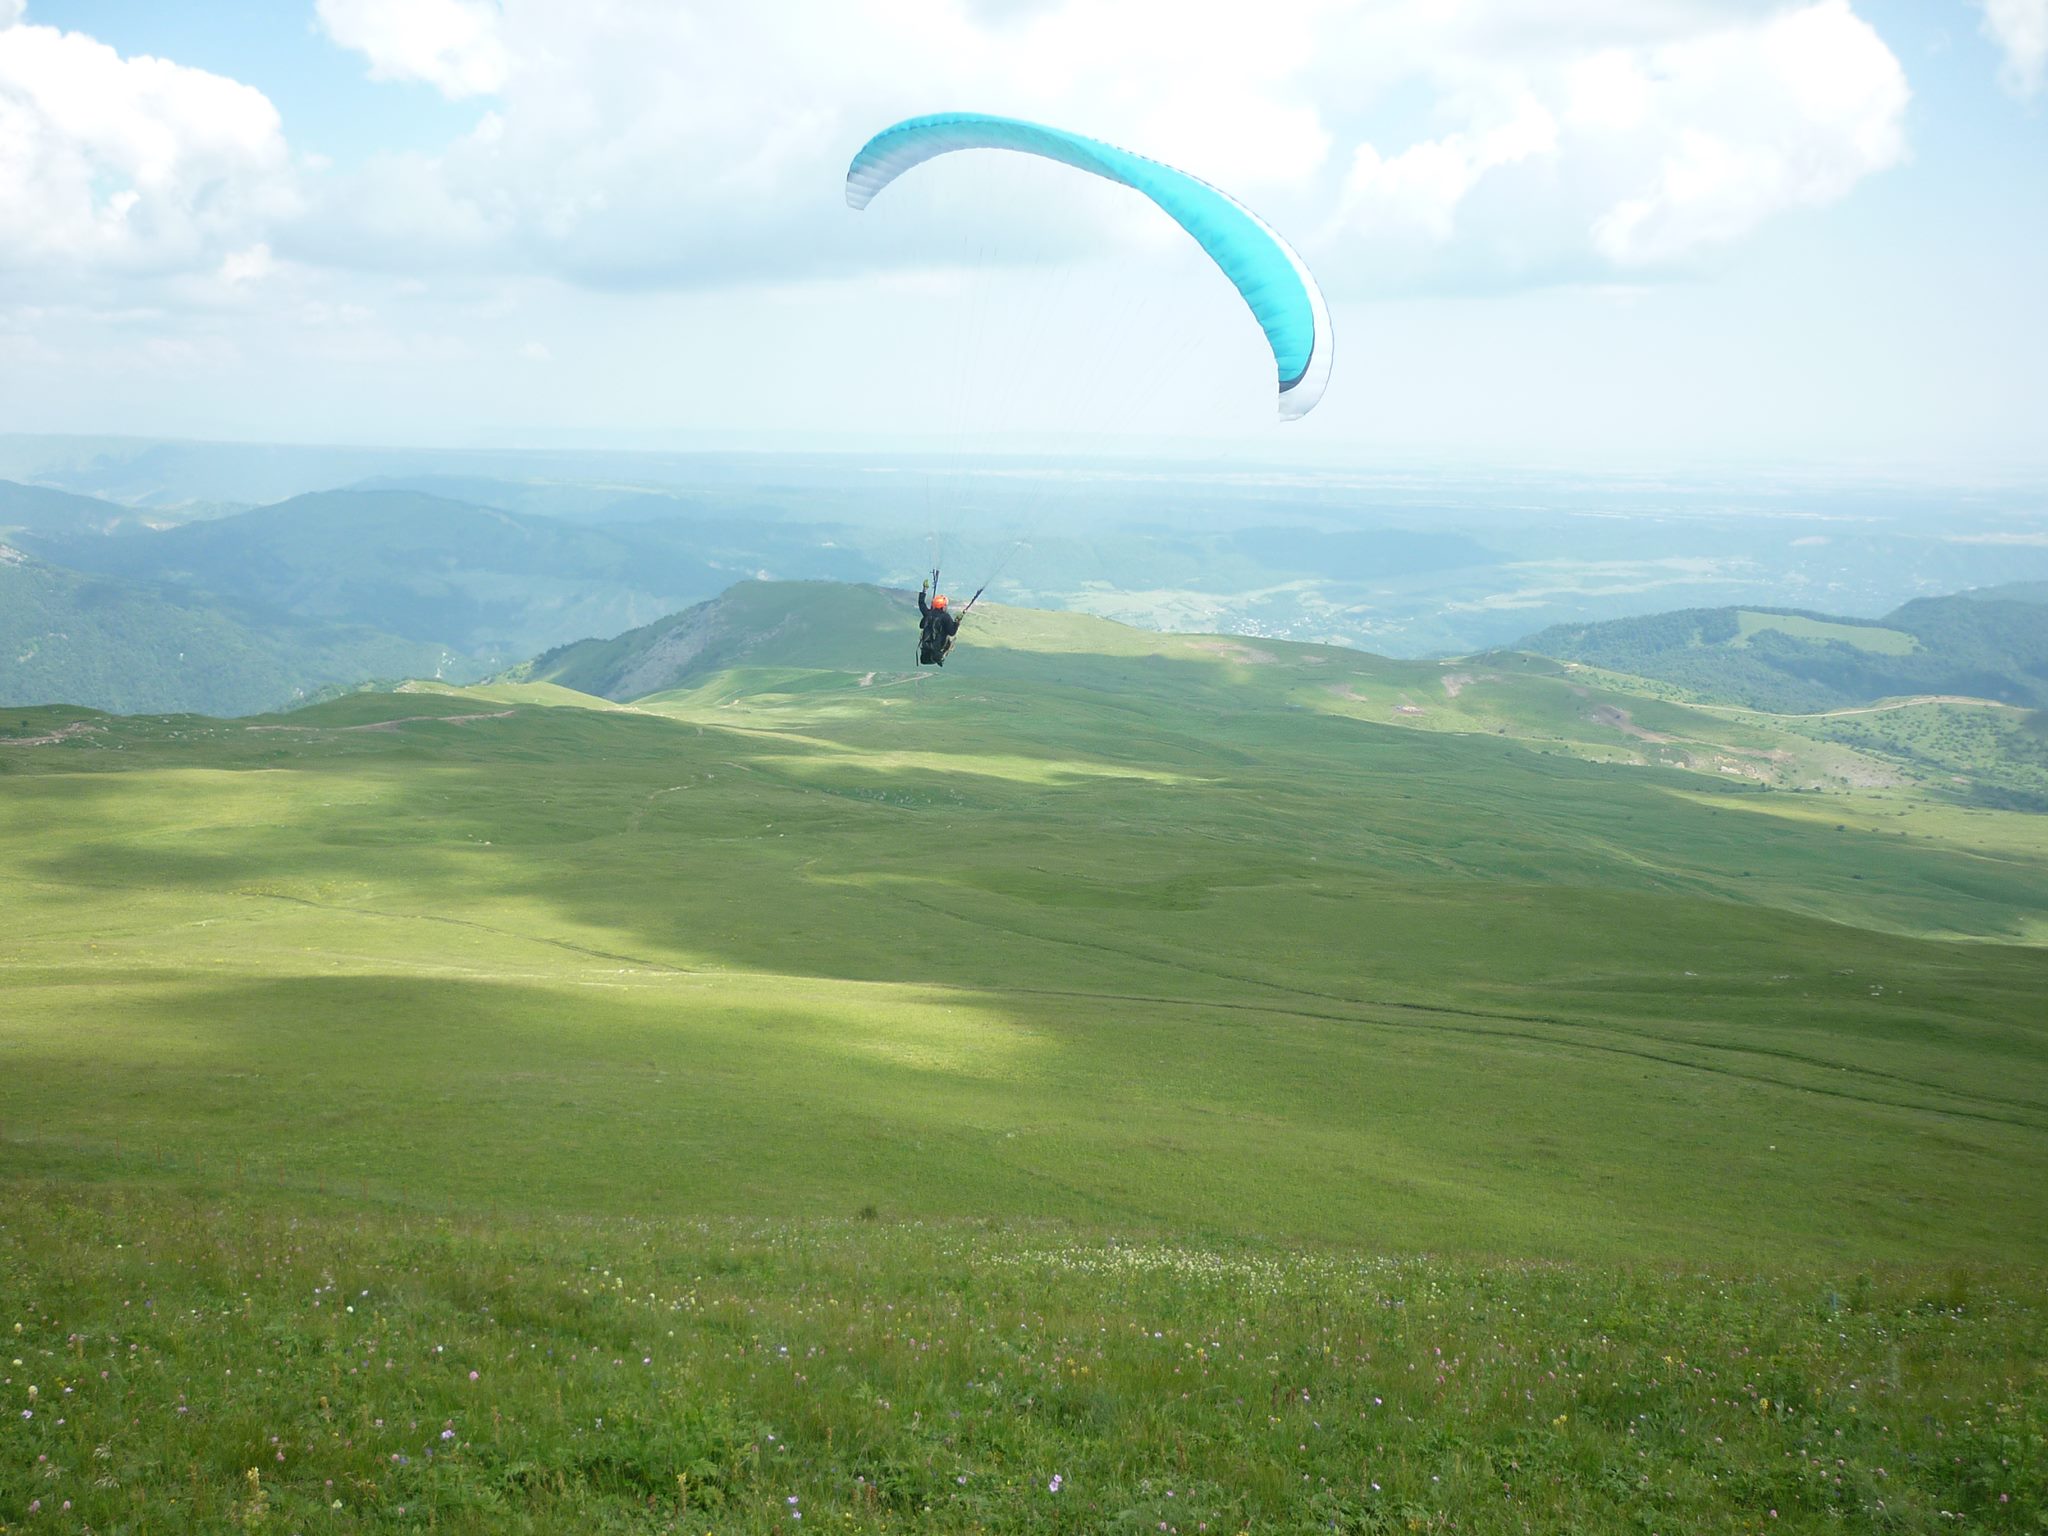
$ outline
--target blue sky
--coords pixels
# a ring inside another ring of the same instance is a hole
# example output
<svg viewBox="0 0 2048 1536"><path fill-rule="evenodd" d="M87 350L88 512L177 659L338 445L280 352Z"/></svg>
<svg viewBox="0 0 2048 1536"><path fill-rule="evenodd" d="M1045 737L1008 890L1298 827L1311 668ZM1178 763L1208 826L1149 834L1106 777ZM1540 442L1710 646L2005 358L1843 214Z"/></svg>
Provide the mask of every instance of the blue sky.
<svg viewBox="0 0 2048 1536"><path fill-rule="evenodd" d="M2041 467L2048 406L2047 0L1559 0L1555 3L1306 0L1249 31L1243 6L1157 0L802 0L758 9L616 0L267 0L0 0L0 408L16 430L409 443L1169 445L1192 453L1628 467L1795 462L1961 474ZM1278 427L1257 329L1197 251L1130 193L1001 155L925 167L859 215L844 208L837 178L865 135L899 116L955 105L1016 113L1097 134L1182 166L1243 196L1301 248L1329 293L1340 345L1329 396L1307 421Z"/></svg>
<svg viewBox="0 0 2048 1536"><path fill-rule="evenodd" d="M377 151L431 148L471 128L486 108L474 101L450 101L431 87L372 81L361 55L336 47L323 32L311 4L288 0L208 0L193 4L167 4L160 0L46 0L29 8L29 20L98 38L124 55L151 55L248 83L264 93L277 108L290 143L353 165Z"/></svg>

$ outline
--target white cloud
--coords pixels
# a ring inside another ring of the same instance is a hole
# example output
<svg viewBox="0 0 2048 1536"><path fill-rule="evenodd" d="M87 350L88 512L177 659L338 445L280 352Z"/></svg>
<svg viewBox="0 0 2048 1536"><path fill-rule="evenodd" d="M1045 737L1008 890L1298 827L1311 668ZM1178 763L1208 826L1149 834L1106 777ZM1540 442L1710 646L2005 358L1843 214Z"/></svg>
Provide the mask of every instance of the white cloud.
<svg viewBox="0 0 2048 1536"><path fill-rule="evenodd" d="M1983 10L1982 30L2005 54L1999 77L2005 89L2016 96L2027 97L2040 92L2048 78L2048 0L1979 0Z"/></svg>
<svg viewBox="0 0 2048 1536"><path fill-rule="evenodd" d="M504 87L511 57L501 35L503 15L495 0L317 0L316 11L322 28L339 45L366 55L374 78L428 83L453 99L494 93Z"/></svg>
<svg viewBox="0 0 2048 1536"><path fill-rule="evenodd" d="M290 165L277 111L261 92L220 76L148 56L128 58L85 36L30 23L0 29L0 262L30 269L171 272L210 268L291 207Z"/></svg>
<svg viewBox="0 0 2048 1536"><path fill-rule="evenodd" d="M1608 48L1575 61L1566 71L1566 118L1576 127L1597 131L1625 133L1635 130L1649 114L1654 87L1641 59L1623 48Z"/></svg>
<svg viewBox="0 0 2048 1536"><path fill-rule="evenodd" d="M230 252L222 262L219 274L223 282L232 287L259 282L275 271L275 262L269 245L262 241L241 250Z"/></svg>
<svg viewBox="0 0 2048 1536"><path fill-rule="evenodd" d="M1831 202L1904 156L1904 115L1909 93L1903 70L1878 35L1841 0L1753 14L1684 6L1644 6L1628 19L1589 1L1552 18L1553 31L1515 34L1511 48L1499 32L1439 36L1427 48L1446 101L1464 114L1460 128L1388 156L1369 143L1357 148L1339 223L1351 239L1370 247L1420 232L1440 245L1468 236L1511 276L1515 267L1586 274L1587 265L1628 272L1684 260L1702 249L1738 240L1776 212Z"/></svg>
<svg viewBox="0 0 2048 1536"><path fill-rule="evenodd" d="M1901 156L1905 81L1895 58L1843 0L1553 0L1538 8L1519 0L1296 0L1248 28L1240 0L783 0L771 7L698 0L315 0L319 26L373 75L484 104L470 132L340 170L313 153L290 156L272 104L249 86L30 23L0 30L0 260L205 273L246 291L275 273L354 269L436 284L545 276L600 290L713 287L918 268L959 256L966 220L999 217L1009 252L1023 262L1118 240L1179 238L1142 203L1003 156L921 172L874 215L849 216L836 193L848 157L869 133L908 114L959 105L1059 122L1178 164L1240 194L1301 245L1338 298L1368 273L1375 287L1424 285L1625 278L1740 238L1777 211L1828 202Z"/></svg>
<svg viewBox="0 0 2048 1536"><path fill-rule="evenodd" d="M21 20L25 9L25 0L0 0L0 28L8 27Z"/></svg>
<svg viewBox="0 0 2048 1536"><path fill-rule="evenodd" d="M854 233L831 194L853 149L872 131L908 114L959 105L1059 122L1175 163L1243 195L1300 243L1340 295L1348 268L1390 280L1385 248L1461 246L1456 262L1412 259L1422 283L1633 274L1740 238L1775 212L1830 201L1903 155L1904 72L1877 36L1842 0L1562 0L1534 9L1521 1L1297 0L1248 28L1231 0L865 0L788 0L774 7L608 0L567 7L487 0L317 0L327 34L366 57L372 73L494 99L480 127L438 151L390 157L331 189L325 218L303 237L324 260L552 273L595 287L684 287L915 262L922 252L904 219L875 217ZM1032 193L1027 174L988 160L979 182L1016 181L1012 224L1048 249L1163 229L1140 208L1080 203L1084 192ZM1381 102L1433 97L1436 126L1403 146L1361 131Z"/></svg>
<svg viewBox="0 0 2048 1536"><path fill-rule="evenodd" d="M837 191L848 160L865 137L904 115L961 106L1039 117L1123 142L1250 195L1310 191L1329 161L1331 135L1301 76L1317 59L1319 0L1251 29L1224 0L1081 0L1030 6L788 0L773 7L596 0L575 8L515 4L494 15L497 64L468 73L403 60L403 19L370 29L368 0L320 0L329 33L358 47L378 73L430 80L496 78L492 112L479 129L434 153L384 158L365 175L334 187L313 244L332 260L441 261L556 273L599 288L685 285L899 262L910 254L912 229L899 217L852 224ZM1071 242L1076 218L1052 198L1035 238Z"/></svg>
<svg viewBox="0 0 2048 1536"><path fill-rule="evenodd" d="M1824 2L1774 17L1755 30L1720 34L1664 49L1654 63L1661 80L1650 110L1666 141L1652 186L1615 204L1592 225L1595 247L1621 267L1639 266L1683 256L1697 247L1736 240L1778 210L1834 202L1864 177L1897 163L1904 155L1903 118L1910 93L1902 69L1879 37L1840 0Z"/></svg>
<svg viewBox="0 0 2048 1536"><path fill-rule="evenodd" d="M1340 220L1356 227L1412 227L1441 242L1452 237L1456 210L1483 175L1497 168L1556 153L1557 121L1541 103L1526 95L1516 104L1512 116L1490 128L1456 133L1415 145L1386 160L1369 144L1358 145L1342 198Z"/></svg>

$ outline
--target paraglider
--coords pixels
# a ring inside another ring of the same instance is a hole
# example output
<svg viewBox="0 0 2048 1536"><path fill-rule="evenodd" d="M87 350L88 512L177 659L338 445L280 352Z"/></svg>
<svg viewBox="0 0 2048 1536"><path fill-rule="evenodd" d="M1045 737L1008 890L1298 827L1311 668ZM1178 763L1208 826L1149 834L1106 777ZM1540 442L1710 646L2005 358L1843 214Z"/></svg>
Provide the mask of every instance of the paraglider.
<svg viewBox="0 0 2048 1536"><path fill-rule="evenodd" d="M1192 175L1102 141L1019 119L971 113L947 113L908 118L869 139L850 164L845 187L848 205L859 211L905 171L940 155L970 149L1001 149L1050 159L1131 188L1147 197L1193 237L1238 291L1265 334L1277 371L1279 412L1282 419L1295 420L1312 410L1325 391L1333 362L1334 338L1327 309L1317 283L1297 253L1269 226L1236 199Z"/></svg>
<svg viewBox="0 0 2048 1536"><path fill-rule="evenodd" d="M1327 387L1335 352L1329 313L1317 283L1300 256L1267 224L1236 199L1190 174L1094 138L1019 119L975 113L943 113L905 119L873 136L851 160L844 192L850 208L861 210L902 174L937 156L965 150L998 149L1048 159L1130 188L1148 198L1192 237L1234 287L1263 331L1276 370L1279 416L1295 421L1315 407ZM950 610L934 573L918 598L920 615L919 665L942 665L971 601L957 613Z"/></svg>
<svg viewBox="0 0 2048 1536"><path fill-rule="evenodd" d="M919 588L918 604L921 617L918 656L918 664L943 666L965 614L950 612L948 599L944 594L932 591L933 582L929 579Z"/></svg>

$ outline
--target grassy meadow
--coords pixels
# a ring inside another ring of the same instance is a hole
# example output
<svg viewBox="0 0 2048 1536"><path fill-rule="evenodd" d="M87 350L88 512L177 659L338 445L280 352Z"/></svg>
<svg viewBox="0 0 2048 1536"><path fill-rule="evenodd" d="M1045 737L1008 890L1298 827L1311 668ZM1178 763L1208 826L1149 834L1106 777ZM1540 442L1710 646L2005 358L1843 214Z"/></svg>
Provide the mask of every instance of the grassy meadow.
<svg viewBox="0 0 2048 1536"><path fill-rule="evenodd" d="M865 593L805 593L813 635L624 705L539 682L356 696L258 721L0 711L0 1352L0 1527L99 1530L1534 1530L2039 1529L2043 1504L2048 1154L2048 855L2036 817L1885 788L1796 794L1741 775L1573 750L1612 722L1669 735L1680 709L1561 672L1445 685L1456 669L1230 639L1141 635L1088 619L982 610L944 674L906 675L907 633ZM1683 712L1687 729L1745 730L1744 750L1792 750L1769 724Z"/></svg>

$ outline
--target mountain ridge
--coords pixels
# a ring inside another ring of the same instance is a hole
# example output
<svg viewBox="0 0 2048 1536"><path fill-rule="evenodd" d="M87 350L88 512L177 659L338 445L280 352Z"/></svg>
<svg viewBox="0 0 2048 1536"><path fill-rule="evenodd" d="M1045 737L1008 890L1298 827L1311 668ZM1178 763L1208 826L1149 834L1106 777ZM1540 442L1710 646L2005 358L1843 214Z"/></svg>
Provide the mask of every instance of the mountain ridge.
<svg viewBox="0 0 2048 1536"><path fill-rule="evenodd" d="M1749 606L1682 610L1595 623L1554 625L1525 637L1516 648L1676 686L1695 698L1782 713L1811 714L1911 695L1965 695L2034 709L2048 704L2048 604L2002 595L2005 589L1995 588L1908 601L1878 620L1842 617L1811 610Z"/></svg>
<svg viewBox="0 0 2048 1536"><path fill-rule="evenodd" d="M78 571L46 562L9 544L0 543L0 706L67 703L118 713L255 713L303 701L324 689L423 672L466 681L478 674L441 649L351 625L297 622L281 625L256 625L230 607L195 595Z"/></svg>

